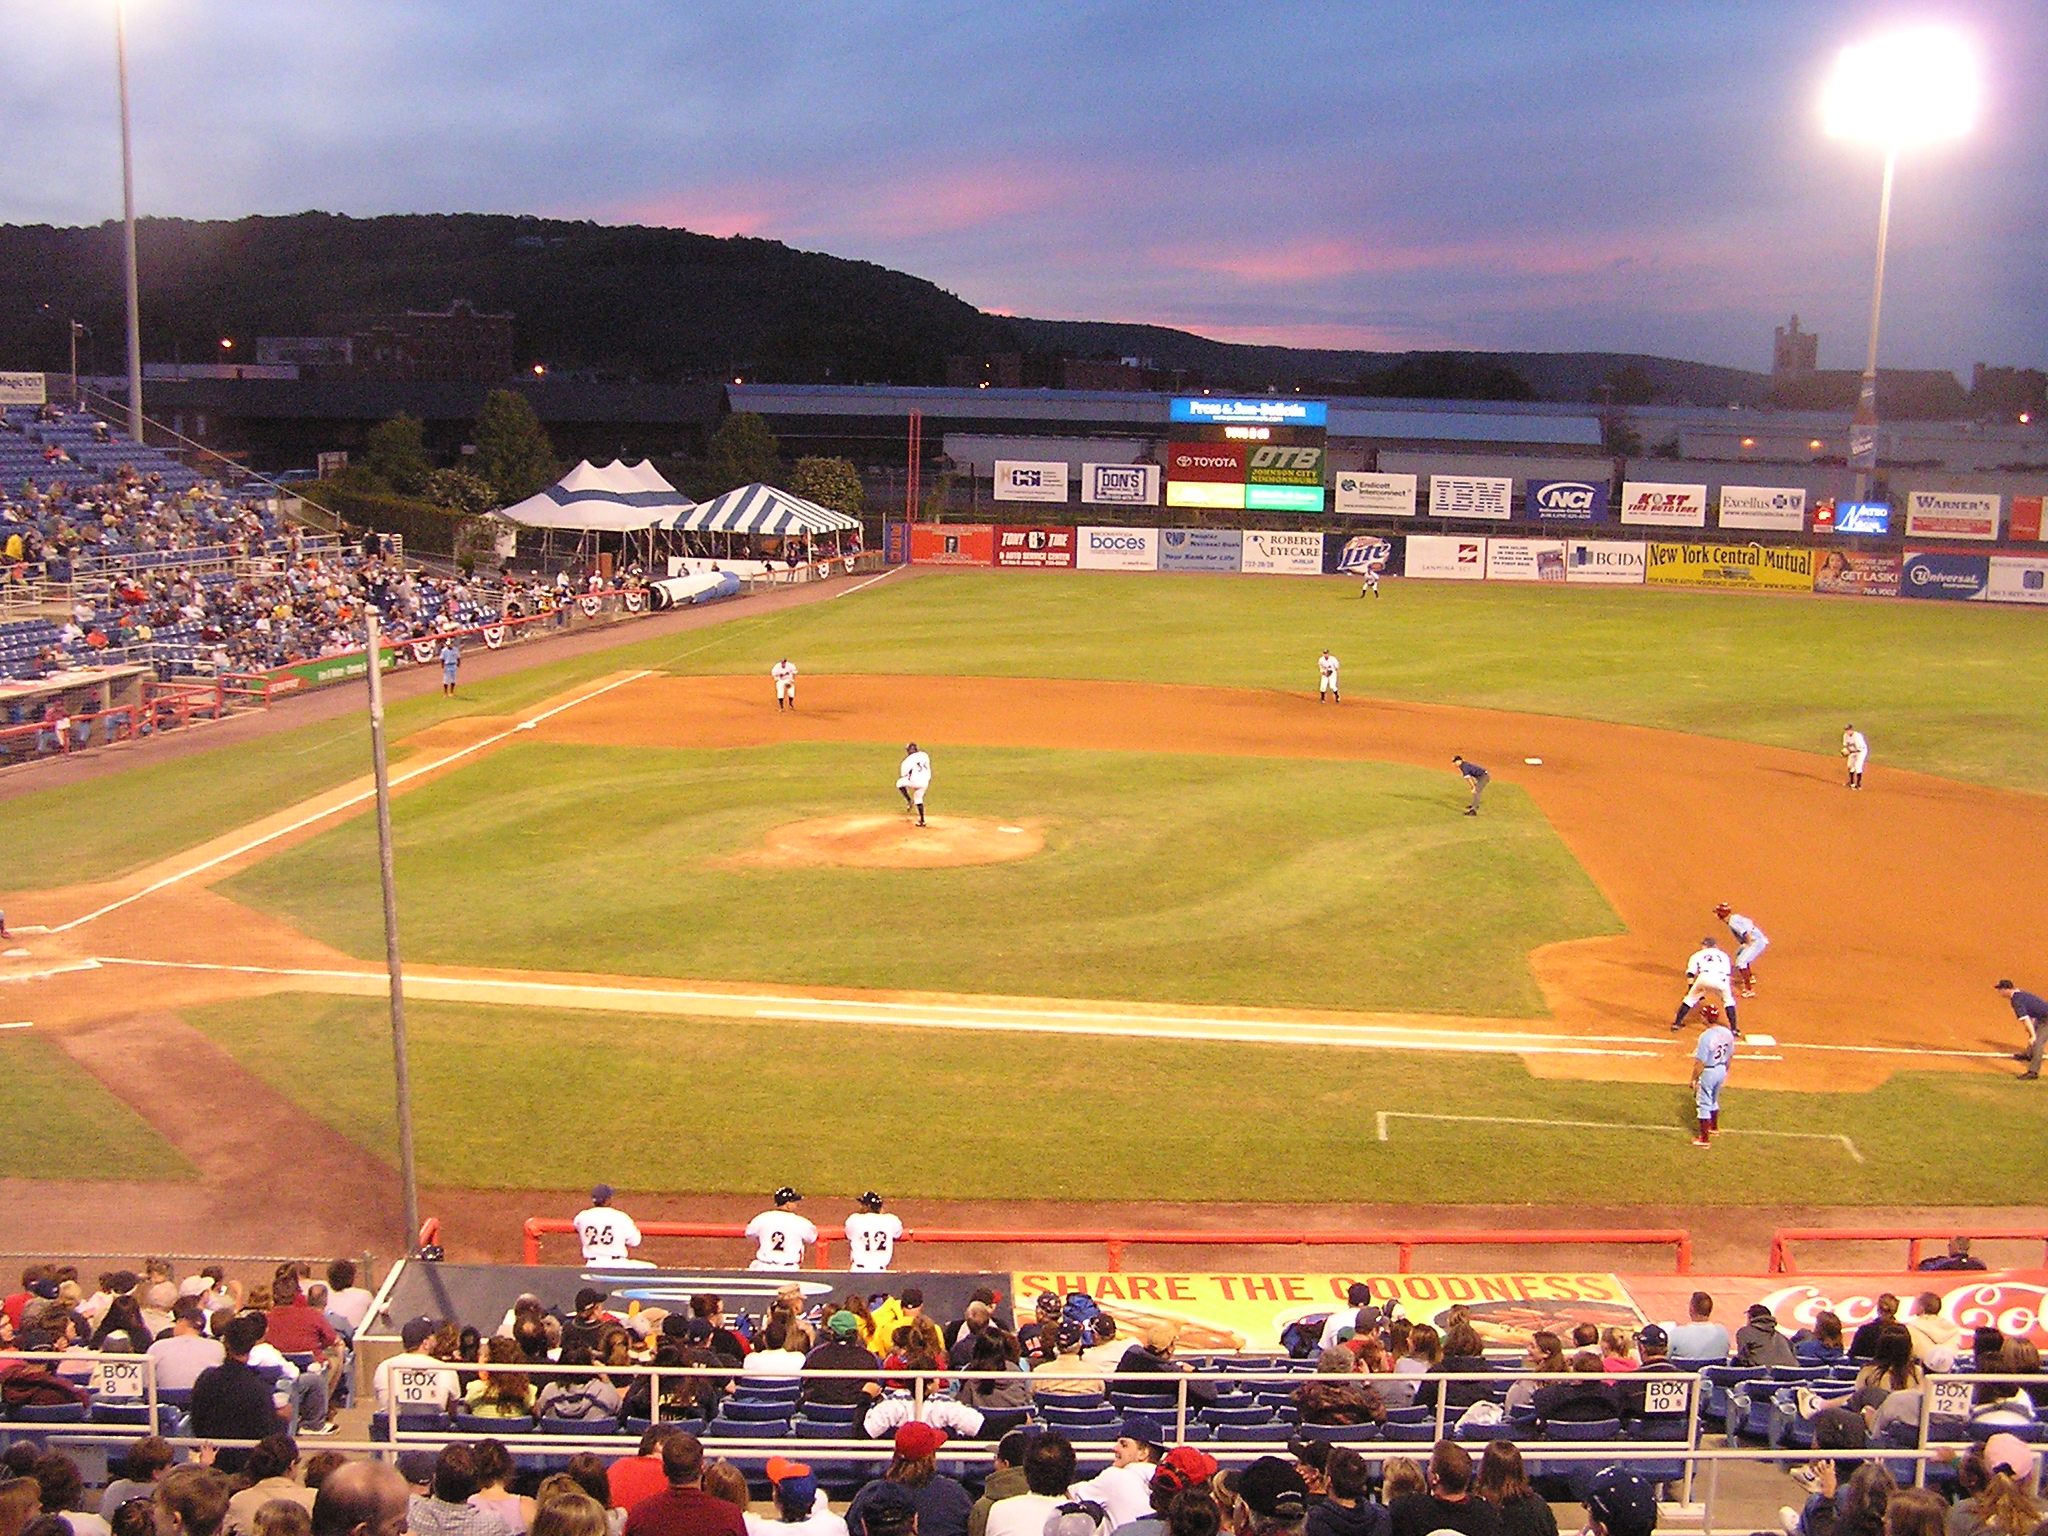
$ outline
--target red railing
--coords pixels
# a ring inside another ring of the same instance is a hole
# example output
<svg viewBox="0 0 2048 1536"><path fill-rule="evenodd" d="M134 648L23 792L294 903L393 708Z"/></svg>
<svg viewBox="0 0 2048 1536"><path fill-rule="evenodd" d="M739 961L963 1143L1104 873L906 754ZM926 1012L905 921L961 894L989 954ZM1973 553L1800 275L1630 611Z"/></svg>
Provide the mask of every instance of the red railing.
<svg viewBox="0 0 2048 1536"><path fill-rule="evenodd" d="M1791 1246L1800 1241L1861 1242L1905 1242L1909 1245L1905 1270L1917 1269L1923 1257L1923 1245L1931 1240L1945 1246L1950 1239L1961 1235L1973 1241L2020 1241L2044 1243L2044 1265L2048 1265L2048 1231L2041 1228L1987 1228L1967 1225L1936 1230L1896 1227L1848 1228L1781 1228L1773 1235L1769 1263L1769 1274L1798 1274ZM1890 1269L1870 1273L1894 1273Z"/></svg>
<svg viewBox="0 0 2048 1536"><path fill-rule="evenodd" d="M1384 1230L1356 1231L1133 1231L1098 1229L974 1229L922 1228L904 1233L905 1243L947 1245L974 1244L1066 1244L1101 1245L1109 1273L1121 1272L1126 1249L1133 1245L1229 1247L1391 1247L1397 1250L1397 1272L1410 1273L1416 1249L1429 1247L1556 1245L1591 1246L1658 1246L1672 1248L1676 1274L1691 1273L1690 1233L1680 1229L1510 1229L1490 1231ZM642 1236L714 1239L744 1239L744 1227L735 1223L640 1222ZM566 1219L533 1217L525 1220L523 1233L524 1263L539 1264L541 1238L547 1234L574 1234L574 1224ZM820 1227L812 1268L830 1268L830 1244L845 1237L842 1227Z"/></svg>
<svg viewBox="0 0 2048 1536"><path fill-rule="evenodd" d="M0 765L87 750L191 724L195 720L220 719L237 706L267 706L265 694L247 687L248 679L228 677L216 682L144 682L141 703L115 705L107 710L66 713L61 731L57 721L32 721L0 728Z"/></svg>

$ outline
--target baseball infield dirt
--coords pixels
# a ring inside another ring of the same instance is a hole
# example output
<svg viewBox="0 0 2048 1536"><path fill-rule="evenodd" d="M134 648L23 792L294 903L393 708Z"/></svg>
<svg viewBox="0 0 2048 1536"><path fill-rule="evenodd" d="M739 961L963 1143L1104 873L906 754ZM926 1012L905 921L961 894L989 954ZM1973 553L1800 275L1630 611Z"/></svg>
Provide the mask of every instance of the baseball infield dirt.
<svg viewBox="0 0 2048 1536"><path fill-rule="evenodd" d="M905 814L822 817L788 824L768 831L760 847L735 856L730 863L748 866L828 865L876 868L933 868L1001 863L1030 857L1044 848L1043 832L1024 824L998 823L970 818L929 816L922 827Z"/></svg>

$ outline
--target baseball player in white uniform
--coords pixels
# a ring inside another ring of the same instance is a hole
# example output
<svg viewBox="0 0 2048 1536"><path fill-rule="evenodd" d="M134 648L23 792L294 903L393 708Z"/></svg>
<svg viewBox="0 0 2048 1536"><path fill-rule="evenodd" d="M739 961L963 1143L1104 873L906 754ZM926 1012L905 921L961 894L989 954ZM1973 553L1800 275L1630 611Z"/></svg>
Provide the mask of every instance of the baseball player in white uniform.
<svg viewBox="0 0 2048 1536"><path fill-rule="evenodd" d="M1380 571L1378 565L1367 565L1363 572L1363 583L1360 595L1361 599L1368 595L1378 598L1380 594Z"/></svg>
<svg viewBox="0 0 2048 1536"><path fill-rule="evenodd" d="M896 786L903 796L907 807L915 810L918 826L926 826L924 804L932 773L931 758L912 741L906 745L906 755L899 766L899 775Z"/></svg>
<svg viewBox="0 0 2048 1536"><path fill-rule="evenodd" d="M795 682L798 672L796 665L785 657L778 661L771 669L771 676L774 682L778 711L785 709L795 710L796 706L796 689Z"/></svg>
<svg viewBox="0 0 2048 1536"><path fill-rule="evenodd" d="M1695 1094L1698 1132L1692 1143L1695 1147L1709 1147L1712 1133L1718 1130L1719 1095L1726 1079L1738 1036L1731 1027L1722 1025L1710 1017L1714 1005L1708 1003L1701 1010L1708 1021L1695 1050L1691 1079Z"/></svg>
<svg viewBox="0 0 2048 1536"><path fill-rule="evenodd" d="M1847 787L1858 791L1863 785L1863 775L1869 752L1867 738L1851 724L1844 727L1840 752L1846 763L1847 773Z"/></svg>
<svg viewBox="0 0 2048 1536"><path fill-rule="evenodd" d="M601 1184L591 1190L591 1205L573 1218L585 1264L610 1268L635 1267L652 1267L651 1262L631 1258L628 1250L641 1245L642 1235L631 1217L612 1207L614 1192L610 1186Z"/></svg>
<svg viewBox="0 0 2048 1536"><path fill-rule="evenodd" d="M859 1197L857 1212L846 1219L844 1229L849 1249L849 1269L856 1272L881 1272L890 1269L895 1244L905 1233L900 1217L883 1212L883 1196L870 1190Z"/></svg>
<svg viewBox="0 0 2048 1536"><path fill-rule="evenodd" d="M1318 698L1321 703L1326 697L1333 701L1340 701L1338 681L1339 665L1338 659L1326 649L1318 659Z"/></svg>
<svg viewBox="0 0 2048 1536"><path fill-rule="evenodd" d="M1753 969L1755 962L1769 946L1769 939L1753 921L1734 911L1729 903L1721 902L1714 909L1717 917L1723 920L1737 942L1734 964L1735 979L1743 998L1753 997L1756 992Z"/></svg>
<svg viewBox="0 0 2048 1536"><path fill-rule="evenodd" d="M774 1207L755 1216L745 1229L745 1236L756 1242L757 1252L749 1270L794 1270L801 1267L804 1249L818 1241L818 1231L812 1223L786 1208L801 1201L802 1196L792 1188L786 1186L774 1192Z"/></svg>
<svg viewBox="0 0 2048 1536"><path fill-rule="evenodd" d="M1731 982L1731 964L1729 956L1720 949L1716 940L1709 936L1702 939L1701 946L1689 959L1686 970L1690 985L1671 1026L1674 1031L1682 1029L1687 1015L1693 1007L1711 994L1718 996L1726 1014L1729 1028L1739 1040L1740 1034Z"/></svg>

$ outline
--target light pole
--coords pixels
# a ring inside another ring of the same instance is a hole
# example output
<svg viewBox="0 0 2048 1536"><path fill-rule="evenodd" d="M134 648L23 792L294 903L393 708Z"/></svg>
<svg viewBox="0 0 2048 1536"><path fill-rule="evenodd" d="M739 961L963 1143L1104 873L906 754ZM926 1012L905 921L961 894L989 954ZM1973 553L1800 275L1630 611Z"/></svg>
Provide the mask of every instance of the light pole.
<svg viewBox="0 0 2048 1536"><path fill-rule="evenodd" d="M124 219L124 258L129 406L129 435L138 445L144 441L144 411L142 395L142 365L140 337L134 193L124 0L115 0L123 179Z"/></svg>
<svg viewBox="0 0 2048 1536"><path fill-rule="evenodd" d="M1910 28L1843 49L1824 93L1823 112L1828 135L1882 145L1884 159L1866 361L1849 436L1849 465L1855 471L1854 500L1866 500L1877 457L1876 405L1878 342L1893 186L1899 148L1958 137L1969 130L1976 116L1978 91L1975 61L1967 44L1958 36L1937 28Z"/></svg>

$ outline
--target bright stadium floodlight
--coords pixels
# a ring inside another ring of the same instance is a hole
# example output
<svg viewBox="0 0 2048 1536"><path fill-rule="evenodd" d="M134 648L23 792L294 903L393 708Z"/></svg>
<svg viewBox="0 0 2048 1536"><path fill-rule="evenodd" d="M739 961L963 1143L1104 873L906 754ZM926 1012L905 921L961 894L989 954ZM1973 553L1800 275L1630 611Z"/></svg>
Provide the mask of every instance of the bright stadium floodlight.
<svg viewBox="0 0 2048 1536"><path fill-rule="evenodd" d="M1973 50L1961 36L1936 26L1903 29L1842 50L1822 96L1823 120L1829 136L1882 145L1884 159L1875 268L1866 364L1850 429L1848 463L1855 472L1854 500L1866 501L1877 452L1876 380L1878 339L1892 191L1899 148L1961 137L1975 124L1979 103L1979 75Z"/></svg>
<svg viewBox="0 0 2048 1536"><path fill-rule="evenodd" d="M1961 137L1975 124L1979 101L1979 78L1974 54L1963 37L1938 27L1904 29L1842 50L1823 96L1824 123L1829 136L1879 143L1889 148Z"/></svg>

